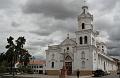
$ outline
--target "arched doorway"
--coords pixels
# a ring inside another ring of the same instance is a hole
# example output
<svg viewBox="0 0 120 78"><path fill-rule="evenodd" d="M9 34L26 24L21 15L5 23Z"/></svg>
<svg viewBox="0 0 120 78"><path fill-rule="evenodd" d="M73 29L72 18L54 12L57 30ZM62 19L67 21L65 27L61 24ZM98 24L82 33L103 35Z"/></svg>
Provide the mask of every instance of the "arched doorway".
<svg viewBox="0 0 120 78"><path fill-rule="evenodd" d="M72 74L72 58L68 55L65 59L65 63L67 71L67 74L70 75Z"/></svg>

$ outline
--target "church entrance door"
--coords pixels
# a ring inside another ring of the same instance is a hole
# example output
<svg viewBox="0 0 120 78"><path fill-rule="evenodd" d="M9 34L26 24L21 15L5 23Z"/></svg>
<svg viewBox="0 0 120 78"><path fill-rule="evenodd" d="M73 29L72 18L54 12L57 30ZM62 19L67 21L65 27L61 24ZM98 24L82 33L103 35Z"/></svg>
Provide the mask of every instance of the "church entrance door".
<svg viewBox="0 0 120 78"><path fill-rule="evenodd" d="M70 75L72 74L72 62L65 62L66 67L67 71L67 74Z"/></svg>

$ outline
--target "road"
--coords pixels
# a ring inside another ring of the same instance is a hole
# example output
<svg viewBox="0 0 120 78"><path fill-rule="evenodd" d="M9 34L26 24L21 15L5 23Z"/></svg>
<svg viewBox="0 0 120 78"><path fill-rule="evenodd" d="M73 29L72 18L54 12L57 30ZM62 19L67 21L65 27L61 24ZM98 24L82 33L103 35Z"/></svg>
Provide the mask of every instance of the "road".
<svg viewBox="0 0 120 78"><path fill-rule="evenodd" d="M28 75L18 75L17 74L18 78L59 78L59 76L52 76L44 75L34 74L30 74ZM100 77L96 77L84 76L80 76L79 78L119 78L119 76L114 74L115 75L109 75ZM69 76L66 78L78 78L76 76ZM9 74L8 76L5 78L9 78ZM0 78L1 78L1 77L0 76Z"/></svg>
<svg viewBox="0 0 120 78"><path fill-rule="evenodd" d="M118 75L114 74L115 75L110 75L99 77L90 77L93 78L120 78Z"/></svg>

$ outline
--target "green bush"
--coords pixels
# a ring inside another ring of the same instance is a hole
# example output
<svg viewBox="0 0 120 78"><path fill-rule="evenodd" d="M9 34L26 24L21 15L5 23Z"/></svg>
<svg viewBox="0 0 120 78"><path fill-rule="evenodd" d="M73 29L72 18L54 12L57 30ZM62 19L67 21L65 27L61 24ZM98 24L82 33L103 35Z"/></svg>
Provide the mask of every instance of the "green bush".
<svg viewBox="0 0 120 78"><path fill-rule="evenodd" d="M24 73L33 74L33 70L30 68L26 66L20 66L19 69L19 71Z"/></svg>
<svg viewBox="0 0 120 78"><path fill-rule="evenodd" d="M6 73L7 72L7 68L4 66L0 66L0 73Z"/></svg>
<svg viewBox="0 0 120 78"><path fill-rule="evenodd" d="M6 61L3 61L0 65L0 73L7 73L7 66Z"/></svg>

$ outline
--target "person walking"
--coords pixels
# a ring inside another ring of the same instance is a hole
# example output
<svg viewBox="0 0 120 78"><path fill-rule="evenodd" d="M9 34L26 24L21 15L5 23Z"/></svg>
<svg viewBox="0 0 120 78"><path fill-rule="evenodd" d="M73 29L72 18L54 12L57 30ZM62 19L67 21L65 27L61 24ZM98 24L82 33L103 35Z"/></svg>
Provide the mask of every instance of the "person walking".
<svg viewBox="0 0 120 78"><path fill-rule="evenodd" d="M79 78L80 72L81 71L77 70L77 78Z"/></svg>

